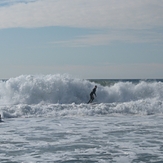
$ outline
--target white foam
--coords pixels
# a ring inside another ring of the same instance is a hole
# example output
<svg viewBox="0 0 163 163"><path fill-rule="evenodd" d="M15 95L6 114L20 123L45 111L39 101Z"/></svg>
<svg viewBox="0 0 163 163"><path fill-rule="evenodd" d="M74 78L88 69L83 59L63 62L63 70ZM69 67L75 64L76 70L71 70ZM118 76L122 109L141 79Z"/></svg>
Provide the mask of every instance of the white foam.
<svg viewBox="0 0 163 163"><path fill-rule="evenodd" d="M3 118L7 118L26 117L45 117L76 116L104 116L113 114L124 115L128 114L133 115L148 115L159 114L163 114L163 104L160 100L160 102L153 102L150 100L139 100L134 102L135 101L120 103L110 103L112 104L107 103L95 104L96 105L84 104L85 103L79 104L74 104L76 103L68 104L45 104L39 103L41 104L26 105L28 104L11 105L3 107L0 107L1 113Z"/></svg>

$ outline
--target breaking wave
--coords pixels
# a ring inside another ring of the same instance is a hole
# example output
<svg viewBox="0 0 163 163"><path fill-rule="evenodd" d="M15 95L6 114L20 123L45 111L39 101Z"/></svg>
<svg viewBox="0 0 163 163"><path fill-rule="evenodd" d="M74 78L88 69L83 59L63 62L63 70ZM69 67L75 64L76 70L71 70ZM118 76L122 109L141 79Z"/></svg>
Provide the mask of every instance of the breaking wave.
<svg viewBox="0 0 163 163"><path fill-rule="evenodd" d="M0 82L0 111L4 118L16 117L20 117L24 116L28 117L33 116L80 116L87 115L91 116L96 115L121 114L163 114L163 106L162 102L163 98L163 83L155 81L156 82L151 82L141 81L137 83L133 83L128 81L115 83L109 86L105 86L86 80L75 78L68 75L63 75L58 74L54 75L24 75L14 78L10 78L9 80ZM93 88L95 84L97 85L97 96L94 101L97 102L94 104L86 104L89 99L89 93Z"/></svg>

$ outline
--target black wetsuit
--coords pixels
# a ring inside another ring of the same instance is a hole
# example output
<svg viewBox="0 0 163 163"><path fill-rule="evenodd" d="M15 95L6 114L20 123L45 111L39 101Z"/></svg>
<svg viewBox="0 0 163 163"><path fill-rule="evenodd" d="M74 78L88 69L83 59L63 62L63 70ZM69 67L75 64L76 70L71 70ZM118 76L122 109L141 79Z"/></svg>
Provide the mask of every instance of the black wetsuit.
<svg viewBox="0 0 163 163"><path fill-rule="evenodd" d="M89 103L93 102L94 98L94 94L96 97L96 87L95 87L90 94L90 100L87 102Z"/></svg>

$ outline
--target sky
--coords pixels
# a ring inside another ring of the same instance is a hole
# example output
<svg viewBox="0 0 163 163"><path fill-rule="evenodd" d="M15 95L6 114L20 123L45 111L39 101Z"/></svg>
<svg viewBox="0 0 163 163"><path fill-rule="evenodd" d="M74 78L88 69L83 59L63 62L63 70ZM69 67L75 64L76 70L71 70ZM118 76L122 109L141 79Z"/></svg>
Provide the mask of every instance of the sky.
<svg viewBox="0 0 163 163"><path fill-rule="evenodd" d="M86 79L163 79L163 0L76 0L0 0L0 79L7 79L21 75L58 74L69 74L75 77Z"/></svg>

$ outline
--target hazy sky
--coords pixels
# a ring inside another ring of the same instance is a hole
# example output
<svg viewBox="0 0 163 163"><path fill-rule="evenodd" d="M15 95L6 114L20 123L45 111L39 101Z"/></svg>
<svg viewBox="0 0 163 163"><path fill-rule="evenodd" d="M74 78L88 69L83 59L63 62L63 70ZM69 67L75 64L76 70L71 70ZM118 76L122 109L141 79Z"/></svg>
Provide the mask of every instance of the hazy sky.
<svg viewBox="0 0 163 163"><path fill-rule="evenodd" d="M0 79L14 77L24 74L46 74L67 73L75 77L84 78L122 78L163 78L163 0L0 0Z"/></svg>

